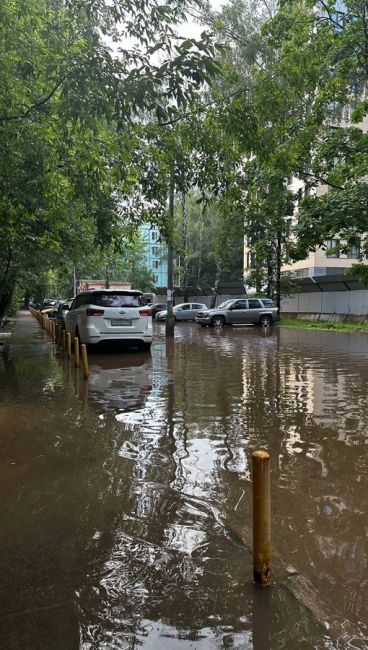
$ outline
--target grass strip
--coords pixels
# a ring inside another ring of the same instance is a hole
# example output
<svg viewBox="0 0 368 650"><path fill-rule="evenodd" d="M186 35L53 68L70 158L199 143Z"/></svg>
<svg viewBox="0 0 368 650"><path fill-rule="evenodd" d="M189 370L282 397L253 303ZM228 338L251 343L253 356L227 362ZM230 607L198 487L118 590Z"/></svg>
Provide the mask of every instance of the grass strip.
<svg viewBox="0 0 368 650"><path fill-rule="evenodd" d="M368 321L353 322L349 321L342 322L336 321L314 321L294 319L282 319L276 324L281 327L289 327L303 329L328 330L341 331L368 331Z"/></svg>

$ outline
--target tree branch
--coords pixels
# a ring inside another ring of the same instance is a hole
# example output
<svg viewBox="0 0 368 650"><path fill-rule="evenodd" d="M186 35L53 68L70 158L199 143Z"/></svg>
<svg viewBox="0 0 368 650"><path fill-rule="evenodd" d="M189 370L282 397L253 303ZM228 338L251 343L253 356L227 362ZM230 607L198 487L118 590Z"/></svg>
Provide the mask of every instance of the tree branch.
<svg viewBox="0 0 368 650"><path fill-rule="evenodd" d="M182 120L197 114L204 112L206 108L220 104L225 101L234 97L241 95L258 87L268 79L272 79L275 75L275 72L268 75L261 81L259 83L228 94L224 96L217 100L211 100L202 104L198 108L191 111L181 113L181 114L171 120L163 122L157 124L161 127L170 126Z"/></svg>
<svg viewBox="0 0 368 650"><path fill-rule="evenodd" d="M297 169L296 172L297 173L301 176L306 176L315 179L316 183L321 183L329 186L335 189L343 190L345 189L343 186L337 185L328 181L328 180L324 178L300 169Z"/></svg>
<svg viewBox="0 0 368 650"><path fill-rule="evenodd" d="M336 20L333 18L331 13L328 7L324 1L325 0L320 0L320 3L328 15L328 18L333 24L341 29L342 25Z"/></svg>
<svg viewBox="0 0 368 650"><path fill-rule="evenodd" d="M48 95L42 98L30 106L27 110L17 114L11 115L0 115L0 122L12 121L20 119L24 119L28 117L31 113L47 103L53 96L62 84L66 77L61 78L48 94Z"/></svg>

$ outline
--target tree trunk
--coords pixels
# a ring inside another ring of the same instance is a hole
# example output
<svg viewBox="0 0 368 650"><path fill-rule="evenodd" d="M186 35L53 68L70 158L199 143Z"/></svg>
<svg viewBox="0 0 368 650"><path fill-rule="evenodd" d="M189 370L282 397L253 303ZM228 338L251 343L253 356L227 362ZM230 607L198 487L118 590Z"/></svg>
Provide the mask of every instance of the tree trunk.
<svg viewBox="0 0 368 650"><path fill-rule="evenodd" d="M199 236L199 248L198 246L199 254L198 258L197 277L197 285L199 288L200 284L200 281L202 269L202 245L203 223L203 212L201 211L200 223Z"/></svg>
<svg viewBox="0 0 368 650"><path fill-rule="evenodd" d="M181 202L182 206L182 234L184 253L183 278L184 302L188 302L189 299L188 294L188 248L187 225L187 218L186 207L185 194L186 193L182 192Z"/></svg>
<svg viewBox="0 0 368 650"><path fill-rule="evenodd" d="M105 274L105 287L106 289L110 289L110 282L108 269L106 267Z"/></svg>
<svg viewBox="0 0 368 650"><path fill-rule="evenodd" d="M14 293L15 287L15 278L11 279L8 279L8 283L7 285L0 294L0 326L2 325L6 318L9 307L11 304Z"/></svg>
<svg viewBox="0 0 368 650"><path fill-rule="evenodd" d="M267 258L267 293L268 297L272 298L273 297L274 289L274 274L273 263L272 254L269 254Z"/></svg>
<svg viewBox="0 0 368 650"><path fill-rule="evenodd" d="M4 270L0 284L0 327L6 317L8 310L12 300L15 288L15 279L14 272L11 267L12 259L12 252L9 248L8 255L6 265Z"/></svg>
<svg viewBox="0 0 368 650"><path fill-rule="evenodd" d="M174 170L172 167L170 178L169 199L168 222L169 231L168 238L168 269L167 292L167 303L166 328L166 337L174 337L174 323L175 323L173 311L173 296L174 274L174 252L173 248L174 226L174 193L175 189L174 184Z"/></svg>
<svg viewBox="0 0 368 650"><path fill-rule="evenodd" d="M218 293L221 278L222 266L222 260L220 260L217 264L216 271L216 275L214 287L213 292L211 299L210 309L214 308L216 304Z"/></svg>
<svg viewBox="0 0 368 650"><path fill-rule="evenodd" d="M281 302L281 272L282 250L282 235L280 231L278 231L277 235L276 258L276 301L278 309L280 310Z"/></svg>

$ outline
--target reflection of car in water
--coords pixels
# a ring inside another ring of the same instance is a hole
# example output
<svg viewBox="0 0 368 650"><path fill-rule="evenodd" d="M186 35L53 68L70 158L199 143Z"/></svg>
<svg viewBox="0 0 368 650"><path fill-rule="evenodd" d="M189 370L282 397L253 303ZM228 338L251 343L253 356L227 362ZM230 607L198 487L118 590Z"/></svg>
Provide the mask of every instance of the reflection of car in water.
<svg viewBox="0 0 368 650"><path fill-rule="evenodd" d="M89 398L98 406L100 411L133 411L143 408L152 388L152 356L142 353L123 353L115 354L89 354L89 360L90 374L88 382L89 392Z"/></svg>

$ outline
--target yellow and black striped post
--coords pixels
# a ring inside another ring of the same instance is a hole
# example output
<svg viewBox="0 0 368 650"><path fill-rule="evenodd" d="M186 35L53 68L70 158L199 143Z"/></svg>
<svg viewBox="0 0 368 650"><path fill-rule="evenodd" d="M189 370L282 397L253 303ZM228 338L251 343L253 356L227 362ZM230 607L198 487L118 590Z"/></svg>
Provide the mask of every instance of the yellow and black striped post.
<svg viewBox="0 0 368 650"><path fill-rule="evenodd" d="M252 456L253 476L253 579L255 584L266 586L271 585L271 560L272 556L271 533L270 483L270 457L267 451L259 450L253 452Z"/></svg>
<svg viewBox="0 0 368 650"><path fill-rule="evenodd" d="M78 337L75 337L74 340L74 352L75 362L75 366L79 367L80 365L80 358L79 345L79 341Z"/></svg>
<svg viewBox="0 0 368 650"><path fill-rule="evenodd" d="M86 346L85 344L81 344L80 348L82 361L83 370L83 374L85 379L88 379L89 375L89 371L87 353Z"/></svg>
<svg viewBox="0 0 368 650"><path fill-rule="evenodd" d="M71 335L72 334L68 333L66 335L66 346L67 354L68 358L71 358Z"/></svg>

